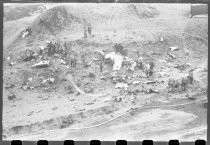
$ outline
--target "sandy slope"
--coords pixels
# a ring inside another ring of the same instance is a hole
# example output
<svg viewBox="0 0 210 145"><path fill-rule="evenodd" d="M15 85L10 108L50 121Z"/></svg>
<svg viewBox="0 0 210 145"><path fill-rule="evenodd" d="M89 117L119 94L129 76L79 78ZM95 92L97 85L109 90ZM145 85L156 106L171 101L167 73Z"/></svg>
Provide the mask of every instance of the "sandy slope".
<svg viewBox="0 0 210 145"><path fill-rule="evenodd" d="M186 32L203 37L207 37L207 25L208 23L206 18L196 19L191 19L186 16L190 6L166 5L162 6L157 4L150 4L155 7L160 11L160 15L153 18L145 19L137 19L126 14L123 9L125 5L112 4L116 7L111 13L117 13L114 16L118 18L107 22L105 18L94 24L93 32L94 36L86 39L82 39L83 33L82 29L66 30L56 36L64 41L76 40L73 50L80 51L103 49L111 51L114 43L118 42L122 43L125 48L129 50L129 57L136 58L136 50L139 49L141 53L145 58L154 60L156 65L155 72L166 71L170 76L157 78L166 82L156 86L145 86L161 89L161 94L147 94L141 93L136 96L123 96L123 102L114 102L116 96L119 97L119 90L114 89L114 84L109 81L104 81L100 80L101 74L98 67L89 69L78 70L75 72L76 78L83 85L78 88L82 91L84 82L90 82L95 88L94 93L98 94L111 92L111 95L103 96L87 96L82 94L78 95L76 90L73 94L68 94L68 90L64 89L72 82L60 82L60 80L53 85L51 91L46 91L42 88L24 91L21 87L21 72L28 71L31 73L46 73L50 70L34 70L29 67L34 62L24 63L20 62L13 67L8 66L8 61L4 61L4 78L3 101L3 123L4 133L8 140L13 139L13 135L29 134L29 136L18 137L18 139L33 140L41 139L58 140L63 139L88 140L93 138L103 140L115 140L120 138L130 140L136 140L148 138L151 134L153 140L161 136L162 141L168 139L165 133L170 133L171 138L177 138L185 140L192 140L196 137L196 132L202 134L201 138L205 139L206 135L205 131L207 114L206 110L201 103L184 108L146 110L142 112L138 112L133 115L129 115L122 117L117 120L96 128L71 132L70 128L78 128L102 123L128 111L132 107L138 107L148 105L162 105L167 102L172 103L181 103L184 101L188 101L184 93L174 94L166 93L167 80L170 77L176 78L185 75L188 71L182 72L164 63L157 61L166 57L166 55L161 56L152 54L152 52L160 53L160 49L167 51L169 46L176 45L181 49L174 53L177 58L174 63L180 63L189 62L192 64L191 68L195 68L195 78L200 84L200 88L199 93L206 89L207 83L207 71L203 70L207 67L207 59L208 51L207 46L196 40L190 39L186 44L181 32ZM4 23L4 57L11 53L16 54L32 46L27 46L28 39L21 40L16 43L11 43L19 33L27 24L31 24L36 17L20 19L18 25L13 25L17 22L8 22ZM85 7L84 13L92 7L91 11L109 14L110 7L102 8L107 4L100 4L100 12L98 9L98 5L94 3L94 6ZM81 77L81 76L89 72L96 73L96 81ZM162 34L169 44L163 45L156 42ZM55 132L44 133L37 135L30 135L31 133L55 129L59 129ZM61 129L65 119L74 121L67 128ZM59 64L59 60L54 60L55 66L61 70L66 71L65 66ZM12 101L8 100L9 93L15 93L17 98ZM4 87L15 83L15 88L9 89ZM190 58L184 55L185 50L189 50ZM80 8L84 7L84 5L78 6L75 4L71 7ZM205 98L205 95L198 95L197 98ZM40 46L38 41L34 47ZM190 131L186 135L183 131ZM197 25L203 26L197 29ZM11 48L5 49L11 44ZM112 132L112 138L110 138L110 132ZM30 37L30 40L37 40ZM153 76L157 77L156 72ZM144 130L142 133L138 130Z"/></svg>

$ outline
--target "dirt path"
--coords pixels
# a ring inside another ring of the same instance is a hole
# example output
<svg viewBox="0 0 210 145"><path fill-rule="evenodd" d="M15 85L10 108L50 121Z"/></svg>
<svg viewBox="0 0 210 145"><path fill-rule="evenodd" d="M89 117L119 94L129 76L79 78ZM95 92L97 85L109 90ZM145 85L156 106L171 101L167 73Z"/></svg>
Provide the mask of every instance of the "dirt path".
<svg viewBox="0 0 210 145"><path fill-rule="evenodd" d="M158 109L150 109L154 107L145 107L149 109L142 112L138 110L129 111L131 112L120 116L104 122L100 124L88 127L78 128L71 128L61 129L39 133L33 135L17 136L22 140L37 140L43 139L54 140L66 139L70 138L75 140L79 139L88 140L94 139L107 140L114 140L120 138L130 140L139 140L138 134L144 139L157 139L156 133L158 132L159 135L157 140L166 139L166 134L171 133L170 139L183 139L182 136L194 133L205 130L207 126L197 126L197 125L192 128L188 129L186 125L190 122L199 117L194 114L189 113L179 110L174 110L168 108L170 107L191 105L202 100L198 100L196 101L187 103L170 105L166 105L165 109L156 108ZM111 131L113 134L112 138L106 138ZM6 140L15 139L15 137L11 138L7 138ZM56 134L60 134L58 138ZM141 130L141 132L138 131ZM94 138L91 137L94 136Z"/></svg>

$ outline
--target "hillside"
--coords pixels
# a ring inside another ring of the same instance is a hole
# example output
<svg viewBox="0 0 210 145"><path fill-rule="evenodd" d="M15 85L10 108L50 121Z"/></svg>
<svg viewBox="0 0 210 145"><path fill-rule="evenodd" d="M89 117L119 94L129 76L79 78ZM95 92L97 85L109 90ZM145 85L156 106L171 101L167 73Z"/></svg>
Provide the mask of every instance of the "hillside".
<svg viewBox="0 0 210 145"><path fill-rule="evenodd" d="M12 21L4 21L4 32L3 91L3 139L8 140L20 139L27 140L38 140L42 139L55 140L63 140L70 139L77 140L106 139L115 140L119 139L136 140L148 139L167 140L170 133L171 139L177 138L182 141L197 139L206 139L207 117L207 111L205 104L208 87L207 77L208 71L208 42L204 39L208 39L208 18L189 18L190 4L107 4L103 3L99 4L94 3L88 4L44 4L47 9L44 13L22 18ZM92 34L84 38L84 21L92 24ZM32 33L22 38L24 30L27 25L31 27ZM189 80L188 73L193 71L193 80L191 84ZM174 90L170 89L169 80L174 80ZM51 48L47 47L47 41L53 41ZM34 53L34 57L28 57L30 50ZM118 50L125 53L113 53ZM185 86L183 79L188 79ZM111 131L113 135L108 139Z"/></svg>
<svg viewBox="0 0 210 145"><path fill-rule="evenodd" d="M135 5L131 4L128 5L126 4L117 5L113 4L107 4L111 6L105 7L104 4L92 4L88 6L80 5L78 7L72 6L66 6L62 5L51 8L44 13L38 16L37 15L32 18L25 21L22 19L18 20L21 26L14 27L13 22L7 24L4 30L4 39L5 41L4 46L6 47L10 46L7 51L17 52L15 51L26 50L22 48L27 48L28 44L37 43L39 38L46 39L53 37L56 37L53 39L64 38L68 35L75 36L83 33L84 21L90 22L93 27L95 31L100 30L116 29L120 27L124 27L130 25L135 24L137 20L152 18L159 14L157 10L153 7L142 4ZM25 40L21 40L18 36L23 30L26 25L30 25L32 29L32 35ZM12 32L13 35L11 40L7 40L7 36L10 37ZM127 24L128 21L131 24ZM10 31L14 29L14 32ZM82 10L80 7L83 7ZM126 20L130 19L130 21ZM16 45L12 45L15 43Z"/></svg>
<svg viewBox="0 0 210 145"><path fill-rule="evenodd" d="M40 4L38 5L26 5L28 6L16 5L14 3L14 6L7 6L7 4L4 8L4 21L12 21L17 20L21 18L28 17L34 15L36 13L41 13L46 10L46 7Z"/></svg>

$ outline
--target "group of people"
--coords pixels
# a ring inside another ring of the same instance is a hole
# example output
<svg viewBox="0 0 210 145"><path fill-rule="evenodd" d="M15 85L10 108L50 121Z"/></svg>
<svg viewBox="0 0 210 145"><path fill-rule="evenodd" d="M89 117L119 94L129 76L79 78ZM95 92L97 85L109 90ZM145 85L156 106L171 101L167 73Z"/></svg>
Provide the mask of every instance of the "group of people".
<svg viewBox="0 0 210 145"><path fill-rule="evenodd" d="M172 78L169 79L168 84L168 91L171 92L172 92L177 88L181 87L182 91L188 92L187 91L188 87L191 83L192 85L194 80L193 75L193 70L191 70L188 72L188 76L180 78L182 79L180 80L176 80Z"/></svg>
<svg viewBox="0 0 210 145"><path fill-rule="evenodd" d="M41 58L45 59L43 58L49 57L55 54L64 54L64 50L60 45L58 42L48 41L47 40L47 45L45 48L44 46L40 47L39 51L39 55L41 56Z"/></svg>
<svg viewBox="0 0 210 145"><path fill-rule="evenodd" d="M92 34L91 35L92 31L92 28L91 23L89 23L85 22L84 25L84 38L87 38L88 34L91 36Z"/></svg>

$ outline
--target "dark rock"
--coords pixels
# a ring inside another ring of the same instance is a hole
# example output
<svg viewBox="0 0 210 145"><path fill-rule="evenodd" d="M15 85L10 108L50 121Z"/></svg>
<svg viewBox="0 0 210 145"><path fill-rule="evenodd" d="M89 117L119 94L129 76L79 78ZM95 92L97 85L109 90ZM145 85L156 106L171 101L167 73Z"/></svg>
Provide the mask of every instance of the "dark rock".
<svg viewBox="0 0 210 145"><path fill-rule="evenodd" d="M17 97L13 94L12 94L8 96L8 100L13 100Z"/></svg>
<svg viewBox="0 0 210 145"><path fill-rule="evenodd" d="M208 108L208 101L205 101L203 104L204 108Z"/></svg>
<svg viewBox="0 0 210 145"><path fill-rule="evenodd" d="M11 84L4 87L7 89L14 88L16 86L14 84Z"/></svg>

